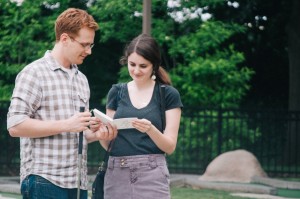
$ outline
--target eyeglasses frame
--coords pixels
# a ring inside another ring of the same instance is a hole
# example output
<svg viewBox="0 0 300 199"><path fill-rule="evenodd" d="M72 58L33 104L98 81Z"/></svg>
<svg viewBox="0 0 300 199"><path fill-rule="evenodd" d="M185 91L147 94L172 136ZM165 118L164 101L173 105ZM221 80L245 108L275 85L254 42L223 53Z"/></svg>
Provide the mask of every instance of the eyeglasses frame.
<svg viewBox="0 0 300 199"><path fill-rule="evenodd" d="M95 44L94 43L90 44L85 44L78 41L74 38L72 36L68 35L70 38L70 39L75 41L79 44L86 50L92 49L93 48Z"/></svg>

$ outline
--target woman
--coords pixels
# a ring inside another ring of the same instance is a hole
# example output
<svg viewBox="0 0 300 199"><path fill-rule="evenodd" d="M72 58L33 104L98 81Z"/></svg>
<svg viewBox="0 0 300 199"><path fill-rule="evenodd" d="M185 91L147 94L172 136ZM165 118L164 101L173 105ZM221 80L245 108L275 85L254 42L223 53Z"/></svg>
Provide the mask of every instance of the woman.
<svg viewBox="0 0 300 199"><path fill-rule="evenodd" d="M125 50L125 54L120 61L121 64L128 64L128 71L132 79L129 83L113 85L108 94L106 109L106 114L114 119L119 118L138 117L131 124L135 128L118 130L118 135L112 144L105 180L104 191L104 198L108 199L117 198L147 198L151 199L156 198L165 199L170 198L169 179L169 173L166 162L165 154L170 154L175 151L176 146L181 114L182 103L178 91L172 86L168 75L164 69L160 66L161 58L158 45L154 39L146 34L142 34L131 41ZM166 84L165 93L165 101L166 125L164 131L162 126L161 109L160 105L161 103L159 84ZM107 149L109 141L101 141L102 146Z"/></svg>

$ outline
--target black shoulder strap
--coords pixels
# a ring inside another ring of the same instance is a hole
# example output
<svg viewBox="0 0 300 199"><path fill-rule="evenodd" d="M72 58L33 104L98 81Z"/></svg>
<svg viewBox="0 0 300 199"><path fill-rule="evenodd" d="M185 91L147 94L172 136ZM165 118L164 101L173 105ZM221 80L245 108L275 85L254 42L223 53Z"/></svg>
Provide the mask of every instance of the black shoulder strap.
<svg viewBox="0 0 300 199"><path fill-rule="evenodd" d="M162 84L162 85L159 86L160 94L160 99L161 97L160 102L161 110L162 126L162 134L165 129L166 125L165 107L165 88L166 86Z"/></svg>
<svg viewBox="0 0 300 199"><path fill-rule="evenodd" d="M107 151L105 151L104 157L102 163L101 162L102 165L100 166L104 167L101 169L106 169L106 166L108 165L106 165L108 161L109 155L109 153L111 150L114 140L112 140L111 142L110 140Z"/></svg>

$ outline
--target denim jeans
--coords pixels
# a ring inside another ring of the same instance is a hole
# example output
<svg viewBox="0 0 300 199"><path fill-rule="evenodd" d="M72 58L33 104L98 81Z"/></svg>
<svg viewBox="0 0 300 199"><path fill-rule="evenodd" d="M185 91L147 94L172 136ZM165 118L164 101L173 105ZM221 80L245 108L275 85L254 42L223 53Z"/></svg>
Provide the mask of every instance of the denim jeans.
<svg viewBox="0 0 300 199"><path fill-rule="evenodd" d="M60 187L55 185L49 181L42 177L35 175L29 175L22 181L21 186L21 193L23 197L23 199L76 199L77 197L77 188L69 189ZM80 199L87 199L87 190L80 190Z"/></svg>

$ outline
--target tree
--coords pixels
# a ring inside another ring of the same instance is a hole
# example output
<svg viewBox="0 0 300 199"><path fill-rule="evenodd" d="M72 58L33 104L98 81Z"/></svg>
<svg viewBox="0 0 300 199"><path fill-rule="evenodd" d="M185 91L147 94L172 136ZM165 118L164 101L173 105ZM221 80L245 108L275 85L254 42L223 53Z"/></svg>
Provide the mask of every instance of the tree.
<svg viewBox="0 0 300 199"><path fill-rule="evenodd" d="M247 82L249 81L253 73L249 68L240 66L244 61L244 57L242 53L235 50L233 44L224 45L225 41L238 32L242 32L244 28L234 24L226 24L219 22L210 21L202 24L200 28L195 33L191 33L181 37L175 41L170 50L171 54L177 57L185 57L182 61L178 62L178 66L172 71L173 78L177 88L181 89L183 101L188 105L197 105L209 107L239 107L242 98L250 88Z"/></svg>
<svg viewBox="0 0 300 199"><path fill-rule="evenodd" d="M8 100L11 96L15 78L17 73L26 65L44 54L46 49L50 49L54 46L55 37L53 28L55 20L59 13L69 7L83 7L87 1L70 1L66 0L58 2L54 1L50 1L46 2L42 0L31 1L25 0L19 4L13 1L0 0L0 35L1 39L0 44L0 100Z"/></svg>
<svg viewBox="0 0 300 199"><path fill-rule="evenodd" d="M162 47L163 60L166 67L171 73L174 85L178 88L186 105L198 105L228 106L238 105L245 93L249 88L248 82L253 72L245 67L238 68L244 60L242 53L236 51L229 39L236 34L243 32L244 28L236 24L229 23L225 24L220 22L203 22L200 17L180 22L171 17L171 12L183 10L191 5L183 5L179 7L172 8L168 7L166 2L158 1L153 1L152 8L152 36L156 38ZM139 1L128 1L122 0L115 2L97 0L91 9L99 21L101 29L101 34L102 42L106 42L112 39L117 40L124 45L128 41L141 32L142 18L140 13L142 12L142 3ZM121 73L122 79L127 78L127 71L125 68ZM215 5L215 1L207 2L208 3Z"/></svg>
<svg viewBox="0 0 300 199"><path fill-rule="evenodd" d="M0 44L0 82L0 100L6 100L10 98L16 73L21 70L22 67L30 61L42 54L41 49L44 49L49 44L45 42L49 35L46 27L49 23L44 24L40 19L41 11L38 7L29 5L29 3L25 2L20 6L9 1L1 0L0 3L0 22L1 20L0 29L1 29L0 34L1 39ZM32 50L23 50L30 48Z"/></svg>

